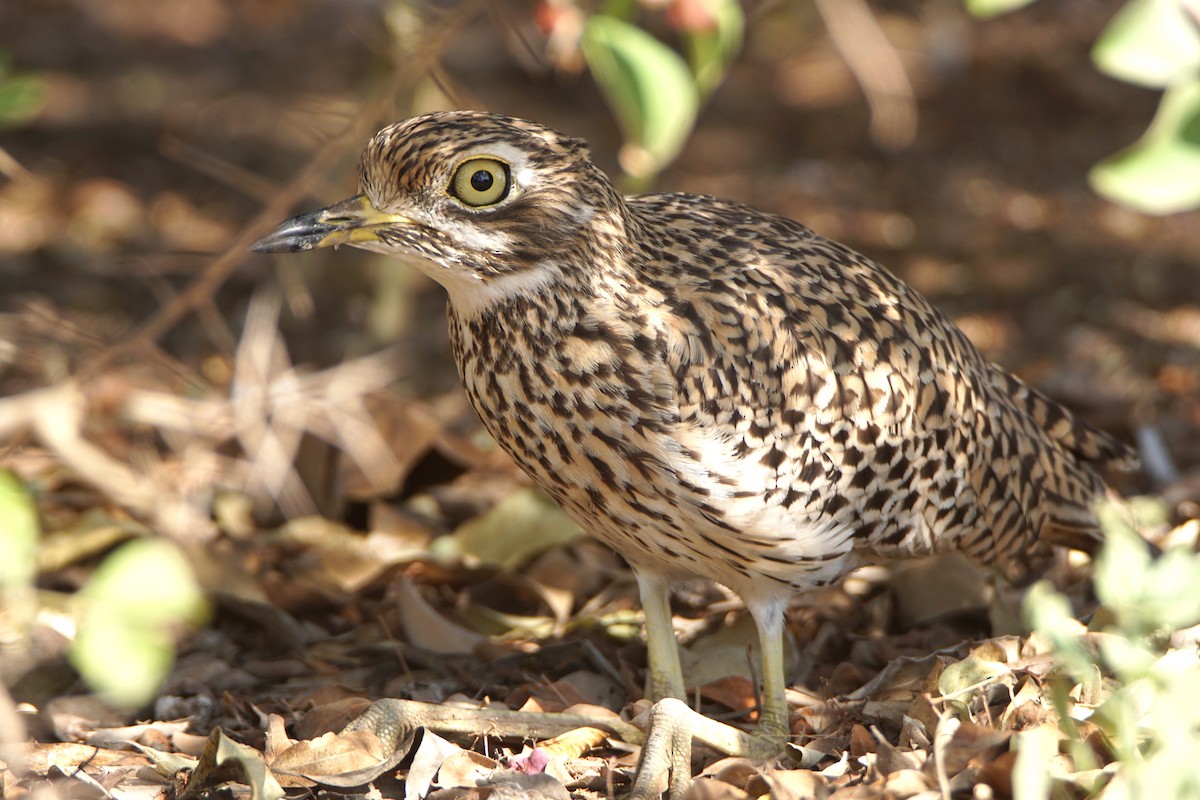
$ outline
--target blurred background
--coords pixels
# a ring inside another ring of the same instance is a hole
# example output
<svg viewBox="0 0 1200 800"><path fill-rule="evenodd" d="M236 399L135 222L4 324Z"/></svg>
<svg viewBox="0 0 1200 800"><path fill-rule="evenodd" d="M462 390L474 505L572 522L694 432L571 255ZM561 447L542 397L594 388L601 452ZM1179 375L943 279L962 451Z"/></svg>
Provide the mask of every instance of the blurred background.
<svg viewBox="0 0 1200 800"><path fill-rule="evenodd" d="M1088 185L1093 166L1139 139L1158 111L1162 92L1106 76L1092 62L1093 47L1123 2L1044 0L993 19L974 16L957 0L749 0L740 6L697 0L609 3L602 9L578 2L410 2L379 0L11 0L0 5L0 461L33 490L45 533L104 530L37 565L43 583L70 593L117 542L159 532L188 545L223 542L195 559L202 584L232 591L235 574L254 577L256 595L291 613L332 608L334 631L370 615L347 610L352 593L384 582L379 571L315 577L277 553L246 555L248 535L314 512L355 532L401 531L404 544L369 557L378 568L399 563L516 492L522 479L487 443L461 395L446 341L443 292L403 264L349 249L282 257L249 254L247 244L288 215L353 193L357 152L377 127L417 113L448 108L486 109L533 119L591 142L595 160L624 188L721 194L787 216L878 259L946 311L987 355L1125 440L1142 444L1147 470L1121 483L1122 492L1153 494L1171 521L1196 517L1200 495L1200 214L1151 215L1103 198ZM646 71L655 87L637 95L604 65L606 53ZM492 528L474 531L473 548L498 537ZM102 510L104 525L83 521Z"/></svg>
<svg viewBox="0 0 1200 800"><path fill-rule="evenodd" d="M853 26L839 43L817 3L751 2L745 5L744 44L704 103L678 158L655 177L628 185L723 195L792 217L883 262L951 314L988 355L1128 438L1138 424L1160 429L1176 462L1196 464L1200 354L1200 225L1195 212L1151 218L1095 196L1085 180L1093 164L1139 138L1152 117L1160 94L1105 77L1092 66L1088 51L1121 2L1042 2L995 20L974 19L954 0L887 0L868 7L892 49L882 63L901 67L916 104L875 119L844 53L879 47ZM352 192L357 151L374 128L417 112L454 107L482 108L534 119L591 141L596 160L617 179L623 130L587 69L576 40L587 9L566 2L422 3L333 0L105 0L22 0L0 9L5 76L35 87L29 115L6 124L0 218L5 350L0 383L8 394L74 371L146 322L229 248L262 229L264 203L289 213ZM441 297L420 276L365 254L341 251L285 260L235 253L236 270L155 336L168 355L193 369L230 354L251 291L269 280L284 286L286 338L296 361L323 367L387 341L403 340L411 363L399 383L421 395L455 386L441 323ZM647 2L638 22L668 43L678 42L691 2Z"/></svg>

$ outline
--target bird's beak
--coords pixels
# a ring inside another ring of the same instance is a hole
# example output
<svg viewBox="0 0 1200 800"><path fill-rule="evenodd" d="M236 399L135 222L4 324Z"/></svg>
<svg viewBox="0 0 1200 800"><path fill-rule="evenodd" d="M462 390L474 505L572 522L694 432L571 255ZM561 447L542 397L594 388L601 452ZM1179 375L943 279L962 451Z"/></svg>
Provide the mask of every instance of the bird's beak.
<svg viewBox="0 0 1200 800"><path fill-rule="evenodd" d="M251 250L262 253L296 252L346 244L358 244L377 241L379 229L397 225L412 224L412 220L402 215L382 212L374 207L365 194L360 194L330 206L293 217L251 245Z"/></svg>

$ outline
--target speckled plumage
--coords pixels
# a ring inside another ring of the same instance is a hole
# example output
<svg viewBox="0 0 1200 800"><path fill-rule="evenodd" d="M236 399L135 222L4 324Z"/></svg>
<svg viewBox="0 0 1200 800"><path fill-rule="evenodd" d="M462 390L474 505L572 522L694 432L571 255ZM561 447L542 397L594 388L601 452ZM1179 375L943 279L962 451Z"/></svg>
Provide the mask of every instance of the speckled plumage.
<svg viewBox="0 0 1200 800"><path fill-rule="evenodd" d="M418 117L381 130L362 153L362 187L377 222L351 243L376 251L419 258L417 266L447 287L453 352L469 397L489 431L530 476L590 532L624 555L649 585L693 574L719 580L745 599L767 637L791 592L835 580L865 559L955 551L1017 572L1055 544L1086 545L1096 532L1088 505L1104 490L1096 469L1130 463L1130 451L985 359L956 326L912 289L872 261L789 220L716 198L677 193L621 197L589 158L586 144L533 123L482 113L458 112ZM512 186L495 205L473 208L447 188L460 163L483 155L506 165ZM323 225L343 222L327 213Z"/></svg>

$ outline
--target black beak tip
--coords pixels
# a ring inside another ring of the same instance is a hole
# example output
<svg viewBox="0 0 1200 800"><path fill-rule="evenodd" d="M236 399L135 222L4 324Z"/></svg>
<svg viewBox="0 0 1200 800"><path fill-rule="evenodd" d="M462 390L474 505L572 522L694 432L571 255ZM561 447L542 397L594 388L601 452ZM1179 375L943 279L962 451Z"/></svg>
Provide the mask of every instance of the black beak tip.
<svg viewBox="0 0 1200 800"><path fill-rule="evenodd" d="M249 248L252 252L268 254L273 253L284 253L295 252L313 248L310 243L296 241L293 237L282 235L280 231L275 231L264 236L251 244Z"/></svg>
<svg viewBox="0 0 1200 800"><path fill-rule="evenodd" d="M257 253L290 253L315 249L326 236L335 230L334 226L320 220L315 212L297 216L284 222L275 229L250 245L250 250Z"/></svg>

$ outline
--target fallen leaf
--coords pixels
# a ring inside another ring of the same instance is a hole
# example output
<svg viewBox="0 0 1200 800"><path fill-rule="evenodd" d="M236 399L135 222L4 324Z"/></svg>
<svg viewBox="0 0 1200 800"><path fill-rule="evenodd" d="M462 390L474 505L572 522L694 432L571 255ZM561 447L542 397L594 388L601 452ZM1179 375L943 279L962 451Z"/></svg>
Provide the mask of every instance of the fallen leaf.
<svg viewBox="0 0 1200 800"><path fill-rule="evenodd" d="M443 788L458 787L470 787L483 784L486 778L496 771L498 765L496 761L480 753L470 750L459 749L458 751L449 753L442 762L437 772L436 783Z"/></svg>
<svg viewBox="0 0 1200 800"><path fill-rule="evenodd" d="M757 707L756 693L754 685L748 678L740 675L730 675L701 686L698 690L701 696L719 703L735 711L756 711ZM752 719L757 714L749 714Z"/></svg>
<svg viewBox="0 0 1200 800"><path fill-rule="evenodd" d="M372 768L385 760L387 755L378 737L368 731L349 731L342 733L328 733L314 739L300 741L280 752L270 763L271 768L277 772L293 774L320 781L328 777L337 776Z"/></svg>
<svg viewBox="0 0 1200 800"><path fill-rule="evenodd" d="M420 800L427 795L444 761L453 754L461 751L461 748L428 730L423 730L421 737L421 741L414 755L405 783L404 800Z"/></svg>
<svg viewBox="0 0 1200 800"><path fill-rule="evenodd" d="M396 597L408 640L413 644L431 652L445 655L454 654L471 654L477 646L486 640L485 636L449 621L434 609L424 598L414 583L406 578L401 578L396 585Z"/></svg>
<svg viewBox="0 0 1200 800"><path fill-rule="evenodd" d="M236 782L249 786L253 800L281 800L284 794L283 789L271 774L261 754L249 747L229 739L220 728L216 728L210 735L206 746L186 785L176 798L180 800L196 797L227 782Z"/></svg>
<svg viewBox="0 0 1200 800"><path fill-rule="evenodd" d="M498 565L511 569L522 565L531 558L555 545L568 543L582 536L582 530L574 521L540 492L531 488L523 488L513 493L489 511L464 523L451 536L438 538L433 544L433 552L440 556L450 555Z"/></svg>
<svg viewBox="0 0 1200 800"><path fill-rule="evenodd" d="M483 795L490 800L571 800L571 796L561 782L552 776L544 773L536 774L524 774L500 770L493 773L491 777L480 785L480 789L491 789L490 794Z"/></svg>
<svg viewBox="0 0 1200 800"><path fill-rule="evenodd" d="M576 729L544 741L540 743L537 749L549 756L556 755L572 758L579 757L589 750L597 747L607 739L610 734L597 728L585 727Z"/></svg>
<svg viewBox="0 0 1200 800"><path fill-rule="evenodd" d="M805 770L768 770L762 777L769 787L771 800L822 800L829 796L828 780L823 774Z"/></svg>

